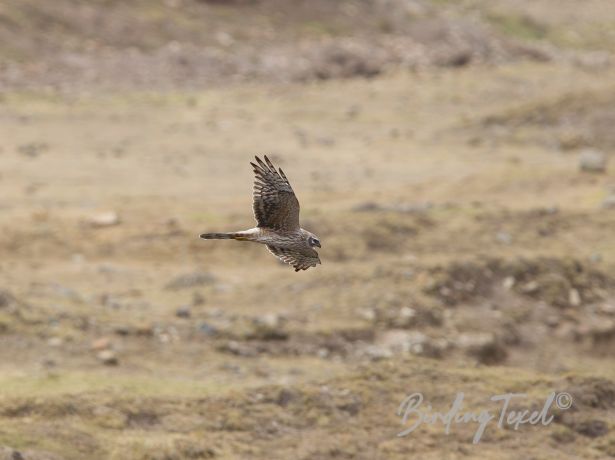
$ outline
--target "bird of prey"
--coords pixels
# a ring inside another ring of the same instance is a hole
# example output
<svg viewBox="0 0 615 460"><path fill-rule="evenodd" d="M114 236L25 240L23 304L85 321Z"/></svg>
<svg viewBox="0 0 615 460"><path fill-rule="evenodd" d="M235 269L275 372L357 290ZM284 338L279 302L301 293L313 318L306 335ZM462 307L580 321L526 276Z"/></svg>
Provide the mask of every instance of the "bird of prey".
<svg viewBox="0 0 615 460"><path fill-rule="evenodd" d="M307 269L321 263L318 254L313 248L321 246L320 240L312 233L300 227L299 218L300 207L296 196L286 176L280 167L277 171L267 156L264 156L265 162L255 156L257 164L251 162L255 176L253 196L253 210L257 226L248 230L228 233L204 233L199 236L204 239L231 239L265 244L270 252L284 262L294 267L296 272Z"/></svg>

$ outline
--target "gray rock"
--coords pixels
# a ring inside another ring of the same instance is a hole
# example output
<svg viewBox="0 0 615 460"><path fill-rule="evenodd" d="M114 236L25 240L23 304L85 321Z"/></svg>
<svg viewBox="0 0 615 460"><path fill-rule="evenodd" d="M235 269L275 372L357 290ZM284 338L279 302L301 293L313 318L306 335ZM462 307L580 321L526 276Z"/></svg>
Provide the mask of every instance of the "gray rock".
<svg viewBox="0 0 615 460"><path fill-rule="evenodd" d="M87 224L94 228L101 228L113 226L118 225L120 221L119 215L113 211L108 211L110 212L105 212L94 215L87 218L86 221Z"/></svg>
<svg viewBox="0 0 615 460"><path fill-rule="evenodd" d="M191 308L188 306L181 306L177 308L175 313L176 317L186 319L191 317Z"/></svg>
<svg viewBox="0 0 615 460"><path fill-rule="evenodd" d="M580 294L578 290L573 288L574 289L570 289L569 294L569 304L574 307L580 306L582 301Z"/></svg>
<svg viewBox="0 0 615 460"><path fill-rule="evenodd" d="M242 344L236 341L230 341L218 348L220 351L227 352L239 356L246 357L250 357L258 355L258 350L251 346Z"/></svg>
<svg viewBox="0 0 615 460"><path fill-rule="evenodd" d="M374 361L378 361L386 359L390 359L393 355L393 352L389 349L383 346L373 345L368 345L362 352L363 355Z"/></svg>
<svg viewBox="0 0 615 460"><path fill-rule="evenodd" d="M47 343L49 347L55 348L59 347L63 345L63 339L59 337L52 337L48 339Z"/></svg>
<svg viewBox="0 0 615 460"><path fill-rule="evenodd" d="M581 152L579 158L579 167L581 171L585 172L598 173L602 173L606 172L607 166L607 156L602 152L596 150L590 149L586 149Z"/></svg>
<svg viewBox="0 0 615 460"><path fill-rule="evenodd" d="M377 317L377 313L375 309L371 308L363 308L358 311L358 315L363 319L367 321L372 322L376 321Z"/></svg>
<svg viewBox="0 0 615 460"><path fill-rule="evenodd" d="M218 329L208 323L204 322L200 324L198 328L201 333L207 336L214 336L218 334Z"/></svg>
<svg viewBox="0 0 615 460"><path fill-rule="evenodd" d="M512 237L510 233L501 231L503 232L497 232L495 239L496 237L496 241L502 244L508 245L512 243Z"/></svg>
<svg viewBox="0 0 615 460"><path fill-rule="evenodd" d="M393 325L397 327L406 328L411 326L416 323L416 318L417 314L416 310L410 307L405 306L400 309L398 313L396 318L393 319Z"/></svg>
<svg viewBox="0 0 615 460"><path fill-rule="evenodd" d="M288 332L283 329L286 322L285 318L277 314L269 313L253 319L253 327L246 337L251 339L264 340L286 340L289 336Z"/></svg>
<svg viewBox="0 0 615 460"><path fill-rule="evenodd" d="M415 330L410 331L395 329L384 331L379 337L375 344L384 348L395 354L404 353L408 353L435 358L439 358L448 346L446 341L431 338L419 331Z"/></svg>
<svg viewBox="0 0 615 460"><path fill-rule="evenodd" d="M594 263L598 263L602 262L603 258L601 254L597 253L593 253L589 258L590 262Z"/></svg>
<svg viewBox="0 0 615 460"><path fill-rule="evenodd" d="M279 315L274 313L268 313L258 317L253 320L255 324L265 327L273 329L280 327L285 320Z"/></svg>
<svg viewBox="0 0 615 460"><path fill-rule="evenodd" d="M514 286L516 282L515 278L512 276L508 276L503 280L502 285L506 290L511 290Z"/></svg>
<svg viewBox="0 0 615 460"><path fill-rule="evenodd" d="M540 288L540 286L538 282L534 280L527 282L526 284L521 287L521 291L525 294L532 294L538 292Z"/></svg>
<svg viewBox="0 0 615 460"><path fill-rule="evenodd" d="M105 365L110 366L115 366L119 364L119 361L114 351L110 350L102 350L104 351L100 351L97 355L98 360Z"/></svg>
<svg viewBox="0 0 615 460"><path fill-rule="evenodd" d="M605 209L615 209L615 192L610 195L606 197L602 204L602 208Z"/></svg>

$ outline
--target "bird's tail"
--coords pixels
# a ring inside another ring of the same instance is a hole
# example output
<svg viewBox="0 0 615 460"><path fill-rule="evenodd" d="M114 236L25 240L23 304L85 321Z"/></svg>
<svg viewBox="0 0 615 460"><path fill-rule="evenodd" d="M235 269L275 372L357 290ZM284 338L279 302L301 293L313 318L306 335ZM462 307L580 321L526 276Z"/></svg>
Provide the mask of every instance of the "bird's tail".
<svg viewBox="0 0 615 460"><path fill-rule="evenodd" d="M230 232L232 233L205 233L200 235L200 238L205 239L236 239L240 236L235 232Z"/></svg>

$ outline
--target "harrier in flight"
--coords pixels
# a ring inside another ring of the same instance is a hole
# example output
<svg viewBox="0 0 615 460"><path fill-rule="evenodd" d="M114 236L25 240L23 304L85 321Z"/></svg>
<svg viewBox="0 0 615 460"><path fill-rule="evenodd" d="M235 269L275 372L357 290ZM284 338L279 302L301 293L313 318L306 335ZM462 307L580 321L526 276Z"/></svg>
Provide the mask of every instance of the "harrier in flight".
<svg viewBox="0 0 615 460"><path fill-rule="evenodd" d="M231 239L265 244L271 253L282 261L293 266L296 272L300 270L306 270L321 263L317 252L313 249L321 246L319 239L312 233L300 227L299 220L299 203L289 182L281 168L277 171L266 155L264 163L260 158L256 157L257 164L251 162L255 175L253 198L253 211L258 225L254 228L243 231L227 233L204 233L199 236L204 239Z"/></svg>

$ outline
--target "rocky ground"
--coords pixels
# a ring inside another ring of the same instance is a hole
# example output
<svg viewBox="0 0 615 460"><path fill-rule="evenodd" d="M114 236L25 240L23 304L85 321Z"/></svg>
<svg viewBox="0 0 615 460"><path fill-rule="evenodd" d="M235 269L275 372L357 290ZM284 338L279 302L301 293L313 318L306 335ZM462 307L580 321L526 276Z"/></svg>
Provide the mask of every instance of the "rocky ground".
<svg viewBox="0 0 615 460"><path fill-rule="evenodd" d="M468 458L601 459L615 457L615 186L613 175L613 30L608 26L615 9L593 0L580 11L570 1L364 2L241 2L54 2L54 8L32 1L6 1L0 8L0 38L22 31L20 40L0 40L0 153L0 459L337 459ZM299 274L279 263L262 247L245 243L198 240L199 233L251 227L251 156L266 153L284 168L302 204L302 225L320 236L322 266ZM527 393L515 409L540 409L549 393L569 392L574 403L568 410L553 408L550 426L488 427L478 445L471 442L477 425L423 425L404 438L396 435L408 426L397 412L405 397L420 391L435 410L446 411L459 391L465 393L465 410L492 409L491 395Z"/></svg>

